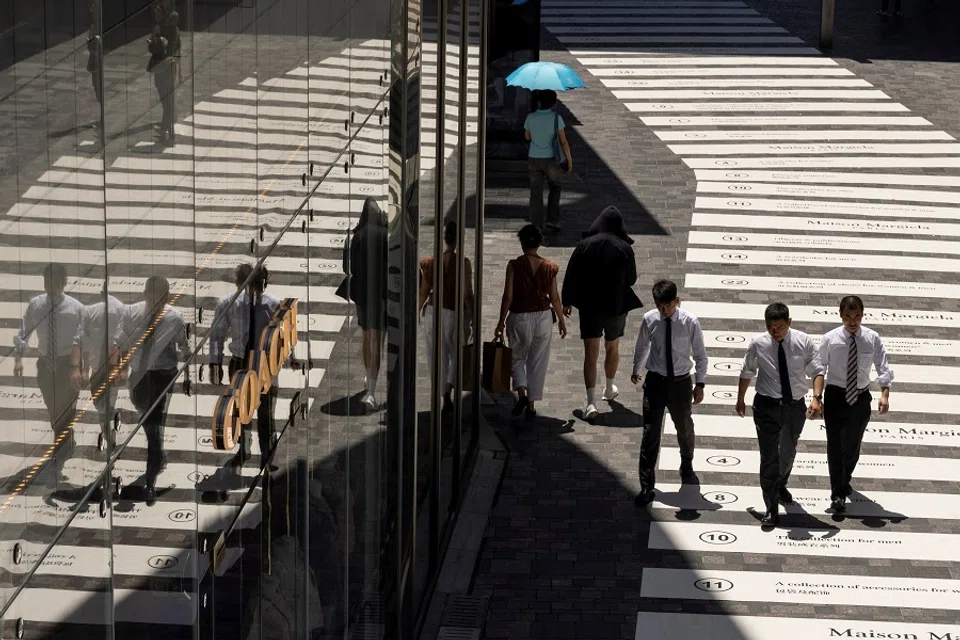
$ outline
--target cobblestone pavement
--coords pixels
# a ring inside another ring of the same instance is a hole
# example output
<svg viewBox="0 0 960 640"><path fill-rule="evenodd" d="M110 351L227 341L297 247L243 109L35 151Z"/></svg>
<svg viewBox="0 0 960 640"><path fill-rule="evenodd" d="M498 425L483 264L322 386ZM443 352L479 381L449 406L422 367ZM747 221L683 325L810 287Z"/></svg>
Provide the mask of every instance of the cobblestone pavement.
<svg viewBox="0 0 960 640"><path fill-rule="evenodd" d="M641 395L627 380L639 312L629 319L620 368L621 397L589 425L577 418L584 402L575 317L568 340L555 339L545 398L534 426L509 422L507 395L489 415L513 454L489 525L473 593L491 597L486 638L708 638L730 640L762 638L885 637L955 633L960 572L957 564L958 502L957 359L960 355L956 248L960 147L956 142L957 75L948 38L935 30L925 39L922 25L954 15L955 8L907 4L904 20L880 21L874 3L856 2L839 10L836 59L813 50L819 12L797 1L618 1L544 0L544 58L572 65L589 88L562 95L564 114L571 114L576 174L561 202L565 229L542 253L564 265L578 236L607 203L620 206L637 241L638 291L650 307L649 285L660 276L678 281L685 308L701 316L711 360L706 402L696 409L698 484L679 486L678 457L669 419L660 463L658 500L647 510L634 509ZM830 513L821 422L807 422L791 484L798 506L790 507L777 533L762 533L749 507L760 507L753 421L733 417L733 400L740 359L751 336L762 331L762 309L773 299L789 303L796 327L818 336L834 326L839 296L859 292L874 311L866 320L882 334L897 377L889 416L872 420L855 482L858 497L845 518ZM485 327L494 327L505 262L520 252L512 232L522 221L512 220L487 235L484 277ZM496 204L521 192L493 184L487 197Z"/></svg>

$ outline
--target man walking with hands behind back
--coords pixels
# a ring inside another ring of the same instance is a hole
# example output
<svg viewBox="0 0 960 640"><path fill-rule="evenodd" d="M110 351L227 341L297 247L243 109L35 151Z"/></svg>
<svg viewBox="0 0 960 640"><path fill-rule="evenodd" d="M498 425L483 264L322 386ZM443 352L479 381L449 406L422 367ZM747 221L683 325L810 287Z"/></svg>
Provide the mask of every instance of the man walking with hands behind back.
<svg viewBox="0 0 960 640"><path fill-rule="evenodd" d="M640 372L645 364L648 372L643 388L643 434L639 463L640 492L635 500L635 506L644 506L654 499L655 469L659 453L665 410L669 411L676 427L681 459L680 475L683 480L695 476L692 464L695 440L692 406L701 403L703 396L708 360L699 320L679 307L680 303L676 284L668 280L661 280L653 285L652 293L657 308L646 313L642 319L635 350L632 381L636 385L640 380ZM691 353L696 364L695 385L691 379Z"/></svg>
<svg viewBox="0 0 960 640"><path fill-rule="evenodd" d="M745 395L752 379L757 376L756 391L753 403L753 416L756 427L760 457L760 483L766 510L760 524L766 528L778 525L778 502L789 504L794 501L786 486L791 472L796 453L796 447L806 419L816 417L821 411L824 368L813 342L807 334L792 329L788 306L777 301L765 309L765 321L767 332L755 338L749 345L740 376L736 412L742 418L745 414ZM809 388L807 376L813 379L814 397L808 411L804 398Z"/></svg>
<svg viewBox="0 0 960 640"><path fill-rule="evenodd" d="M881 394L877 410L883 416L889 409L889 387L895 376L887 362L886 354L880 337L875 331L861 326L864 312L863 302L858 296L845 296L839 304L842 326L824 334L819 351L820 358L826 369L826 386L823 411L827 440L827 455L830 478L832 507L836 513L846 510L845 501L852 491L850 481L859 458L862 438L870 419L872 397L869 390L871 364L876 367Z"/></svg>

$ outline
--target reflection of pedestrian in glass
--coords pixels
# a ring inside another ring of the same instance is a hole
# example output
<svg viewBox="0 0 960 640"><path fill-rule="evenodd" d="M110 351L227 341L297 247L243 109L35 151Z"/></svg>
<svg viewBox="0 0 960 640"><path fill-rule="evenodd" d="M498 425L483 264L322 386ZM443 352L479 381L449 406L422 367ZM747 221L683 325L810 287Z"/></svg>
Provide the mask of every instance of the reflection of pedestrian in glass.
<svg viewBox="0 0 960 640"><path fill-rule="evenodd" d="M48 411L55 442L68 430L75 413L78 389L71 386L71 356L73 340L78 331L83 307L79 301L63 293L66 286L67 276L65 267L58 263L50 263L43 269L44 293L31 299L24 314L20 330L14 337L14 376L23 376L22 356L32 333L36 331L38 339L37 383ZM68 432L63 438L49 468L48 483L53 484L59 481L64 462L74 454L74 435Z"/></svg>
<svg viewBox="0 0 960 640"><path fill-rule="evenodd" d="M100 17L100 13L93 0L88 5L90 13L91 21L86 40L88 52L87 70L91 75L91 80L97 101L102 105L103 99L103 60L102 33Z"/></svg>
<svg viewBox="0 0 960 640"><path fill-rule="evenodd" d="M559 231L559 207L561 192L561 183L564 173L572 173L573 167L572 156L565 132L565 124L563 118L554 110L557 100L555 91L544 90L537 92L538 109L527 116L524 125L524 135L526 140L530 142L528 164L530 180L530 218L532 223L542 227L546 221L547 231ZM561 146L566 163L565 170L555 159L555 145L558 141ZM544 180L549 184L549 194L545 221L544 216L543 193Z"/></svg>
<svg viewBox="0 0 960 640"><path fill-rule="evenodd" d="M443 413L448 416L452 410L452 392L454 388L456 357L456 284L458 228L456 221L450 221L445 224L444 233L445 250L442 255L443 283L443 290L440 297L442 306L441 323L441 379L444 383L443 400ZM420 261L420 284L418 306L424 321L428 360L433 367L433 318L436 293L433 288L435 268L435 260L433 256L427 256ZM464 343L469 343L469 337L472 333L472 323L474 300L472 265L469 258L464 258L463 282L464 327L467 333Z"/></svg>
<svg viewBox="0 0 960 640"><path fill-rule="evenodd" d="M111 408L116 406L117 392L117 381L108 381L111 370L111 341L116 334L122 318L124 306L122 302L104 291L106 302L101 301L83 308L80 327L73 342L72 361L72 374L74 387L78 389L88 383L99 418L107 453L112 449L114 442L114 431L111 426Z"/></svg>
<svg viewBox="0 0 960 640"><path fill-rule="evenodd" d="M384 335L386 327L387 245L387 220L374 199L368 197L365 201L358 223L344 249L344 267L349 268L350 282L350 296L356 305L357 321L362 331L362 359L365 375L365 394L362 401L368 410L374 411L380 408L375 396L379 373Z"/></svg>
<svg viewBox="0 0 960 640"><path fill-rule="evenodd" d="M210 331L210 363L211 383L222 384L222 364L225 340L229 337L230 341L229 350L231 355L228 366L228 376L232 380L234 373L249 368L249 354L258 349L261 335L279 308L280 300L265 291L270 276L265 266L259 266L251 271L249 265L240 265L236 272L237 288L247 283L245 290L230 304L231 294L218 301L216 316L221 318ZM277 381L275 377L270 390L262 395L257 415L258 440L261 452L261 460L265 461L271 447L271 440L275 430L274 419L274 409L278 392ZM252 437L250 425L245 425L237 454L232 462L233 466L241 466L251 457Z"/></svg>
<svg viewBox="0 0 960 640"><path fill-rule="evenodd" d="M884 19L888 18L889 0L881 0L881 6L877 13L877 15ZM898 18L902 17L902 0L894 0L894 10L893 15Z"/></svg>
<svg viewBox="0 0 960 640"><path fill-rule="evenodd" d="M611 206L603 210L574 250L569 260L562 288L562 300L565 315L570 316L573 307L578 308L581 335L585 351L583 373L587 397L583 417L588 420L597 416L596 400L597 366L602 338L605 355L604 365L606 382L602 399L610 401L617 397L619 392L615 382L619 361L619 340L624 333L626 318L629 311L642 307L641 302L632 288L637 278L635 255L632 245L634 241L626 233L622 216L617 208Z"/></svg>
<svg viewBox="0 0 960 640"><path fill-rule="evenodd" d="M542 399L549 359L554 320L558 317L560 337L565 339L566 329L556 279L559 269L556 264L537 255L544 236L539 228L531 224L522 228L518 235L524 254L508 262L499 320L494 334L502 340L505 328L512 351L512 379L519 398L512 412L515 417L523 413L528 421L536 417L535 403Z"/></svg>
<svg viewBox="0 0 960 640"><path fill-rule="evenodd" d="M146 281L142 301L125 307L118 332L113 341L113 346L128 354L130 398L138 412L147 441L146 500L149 507L156 502L156 480L165 464L163 448L163 429L172 386L177 376L179 351L184 360L188 356L186 327L182 315L167 303L169 298L169 283L164 277L152 276ZM186 389L190 383L188 378L184 383Z"/></svg>
<svg viewBox="0 0 960 640"><path fill-rule="evenodd" d="M170 0L158 0L153 8L156 24L151 35L147 41L151 58L146 69L153 73L154 81L162 106L162 118L160 126L160 143L171 145L175 143L174 127L175 117L175 83L182 80L182 71L180 65L181 39L178 26L179 14L171 9Z"/></svg>

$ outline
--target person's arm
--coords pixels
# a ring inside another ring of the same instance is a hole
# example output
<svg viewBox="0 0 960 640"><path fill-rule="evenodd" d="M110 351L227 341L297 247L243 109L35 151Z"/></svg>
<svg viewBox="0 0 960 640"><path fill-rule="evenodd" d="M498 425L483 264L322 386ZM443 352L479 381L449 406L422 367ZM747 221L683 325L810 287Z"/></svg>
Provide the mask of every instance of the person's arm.
<svg viewBox="0 0 960 640"><path fill-rule="evenodd" d="M495 336L502 339L504 332L505 323L513 298L513 276L514 272L512 260L507 265L498 323L495 330Z"/></svg>
<svg viewBox="0 0 960 640"><path fill-rule="evenodd" d="M692 322L692 328L691 343L695 368L695 377L694 404L698 404L702 402L708 366L708 359L702 329L698 319L694 318Z"/></svg>
<svg viewBox="0 0 960 640"><path fill-rule="evenodd" d="M80 314L80 321L77 332L74 338L71 353L71 363L72 367L71 380L74 392L78 392L83 384L83 380L86 367L84 365L85 360L84 356L84 344L87 340L87 336L86 327L89 321L88 312L86 308L82 308Z"/></svg>
<svg viewBox="0 0 960 640"><path fill-rule="evenodd" d="M813 340L808 336L806 340L805 349L805 355L806 365L808 373L813 380L813 399L808 410L808 418L814 418L822 414L822 396L824 385L825 368L818 351L814 345Z"/></svg>
<svg viewBox="0 0 960 640"><path fill-rule="evenodd" d="M572 308L576 304L580 286L578 280L580 273L579 263L580 257L579 248L575 248L568 262L561 290L561 302L563 309L563 314L567 316L571 316Z"/></svg>
<svg viewBox="0 0 960 640"><path fill-rule="evenodd" d="M524 139L529 142L532 141L532 136L531 132L529 128L529 124L530 114L528 114L525 119L524 124Z"/></svg>
<svg viewBox="0 0 960 640"><path fill-rule="evenodd" d="M572 173L573 169L573 164L572 155L566 134L565 133L565 128L561 127L558 131L558 136L561 146L566 158L567 169L567 173Z"/></svg>
<svg viewBox="0 0 960 640"><path fill-rule="evenodd" d="M559 294L558 289L556 274L551 280L551 285L550 298L553 309L557 319L559 332L562 340L567 334L567 329Z"/></svg>
<svg viewBox="0 0 960 640"><path fill-rule="evenodd" d="M23 375L23 368L22 357L31 336L39 322L38 318L40 306L34 299L28 305L22 320L20 330L14 337L14 376L19 377Z"/></svg>
<svg viewBox="0 0 960 640"><path fill-rule="evenodd" d="M753 341L749 346L743 362L740 375L736 405L736 412L740 417L744 416L746 411L745 402L745 396L752 379L757 375L758 369L757 342Z"/></svg>
<svg viewBox="0 0 960 640"><path fill-rule="evenodd" d="M639 330L634 352L633 368L631 377L631 381L635 384L639 383L641 378L640 373L648 357L650 348L650 337L648 325L645 319L641 319L640 329Z"/></svg>
<svg viewBox="0 0 960 640"><path fill-rule="evenodd" d="M418 309L421 316L425 313L425 306L430 296L432 289L432 278L428 278L426 271L421 264L420 271L420 283L418 295Z"/></svg>
<svg viewBox="0 0 960 640"><path fill-rule="evenodd" d="M532 138L530 130L525 128L524 131L524 139L528 142L532 140Z"/></svg>
<svg viewBox="0 0 960 640"><path fill-rule="evenodd" d="M464 288L464 298L465 310L470 321L472 323L475 306L475 299L473 285L473 279L472 264L468 257L464 259L464 274L465 280L463 284Z"/></svg>
<svg viewBox="0 0 960 640"><path fill-rule="evenodd" d="M891 384L894 379L894 373L888 364L884 346L880 337L876 336L874 343L874 365L877 371L878 377L877 381L881 388L881 397L879 401L878 410L881 415L886 414L889 410L889 393Z"/></svg>

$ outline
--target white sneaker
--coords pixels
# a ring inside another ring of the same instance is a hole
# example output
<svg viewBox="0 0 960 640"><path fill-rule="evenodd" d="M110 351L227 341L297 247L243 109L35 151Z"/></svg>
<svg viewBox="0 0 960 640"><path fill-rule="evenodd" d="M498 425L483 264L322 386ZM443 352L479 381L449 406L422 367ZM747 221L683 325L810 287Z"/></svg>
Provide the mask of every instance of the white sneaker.
<svg viewBox="0 0 960 640"><path fill-rule="evenodd" d="M585 420L591 420L597 417L598 413L599 413L595 405L591 404L588 404L585 409L583 415Z"/></svg>
<svg viewBox="0 0 960 640"><path fill-rule="evenodd" d="M363 398L362 402L367 409L372 412L378 410L379 406L373 394L368 392Z"/></svg>
<svg viewBox="0 0 960 640"><path fill-rule="evenodd" d="M602 400L607 401L611 401L615 399L619 394L619 388L615 385L611 385L611 388L605 391Z"/></svg>

